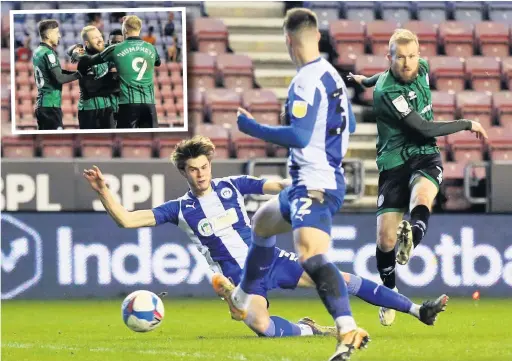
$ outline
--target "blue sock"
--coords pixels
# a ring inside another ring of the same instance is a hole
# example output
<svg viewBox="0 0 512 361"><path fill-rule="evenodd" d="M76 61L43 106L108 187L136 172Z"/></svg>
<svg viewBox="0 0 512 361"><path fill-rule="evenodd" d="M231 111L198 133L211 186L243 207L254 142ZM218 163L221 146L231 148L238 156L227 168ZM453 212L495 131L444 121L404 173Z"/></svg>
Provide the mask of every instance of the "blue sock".
<svg viewBox="0 0 512 361"><path fill-rule="evenodd" d="M350 294L354 295L367 302L374 305L392 309L408 314L412 306L413 302L405 296L394 291L382 285L380 285L372 281L350 274L350 281L347 286Z"/></svg>
<svg viewBox="0 0 512 361"><path fill-rule="evenodd" d="M269 326L265 332L259 335L266 337L280 337L301 336L301 330L298 325L295 324L288 321L287 320L277 316L271 316Z"/></svg>
<svg viewBox="0 0 512 361"><path fill-rule="evenodd" d="M274 236L267 238L260 237L253 232L252 235L252 243L249 249L245 263L240 286L243 291L248 294L254 294L261 286L262 281L269 271L274 259L275 246L276 242L276 237Z"/></svg>
<svg viewBox="0 0 512 361"><path fill-rule="evenodd" d="M327 310L335 320L341 316L352 316L346 283L338 269L334 264L328 261L324 255L316 255L304 261L302 265L304 269L314 282L315 282L317 291Z"/></svg>

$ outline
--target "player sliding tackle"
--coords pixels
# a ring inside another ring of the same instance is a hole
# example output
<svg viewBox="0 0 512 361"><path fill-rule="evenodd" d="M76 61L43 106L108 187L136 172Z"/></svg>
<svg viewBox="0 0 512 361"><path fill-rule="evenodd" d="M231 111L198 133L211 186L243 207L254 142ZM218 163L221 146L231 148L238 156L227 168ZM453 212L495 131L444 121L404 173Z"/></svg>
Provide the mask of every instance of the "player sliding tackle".
<svg viewBox="0 0 512 361"><path fill-rule="evenodd" d="M446 122L434 122L434 116L428 77L429 67L427 62L420 58L418 37L407 29L397 29L390 39L388 57L390 64L389 69L368 79L361 75L351 75L356 82L368 87L375 86L373 95L378 133L377 154L377 163L379 171L379 191L377 217L377 247L376 254L378 271L385 286L396 290L395 273L396 262L403 265L409 261L413 248L417 247L426 233L433 203L442 182L443 165L435 137L446 135L466 130L476 133L478 138L487 138L486 132L478 122L463 119ZM379 319L383 325L391 325L395 318L395 310L383 308L379 310ZM403 220L404 213L410 209L410 221ZM395 256L395 246L398 242L398 249Z"/></svg>
<svg viewBox="0 0 512 361"><path fill-rule="evenodd" d="M243 196L247 194L276 194L280 192L285 197L287 181L278 182L246 176L240 176L212 179L211 161L213 157L215 148L212 142L206 137L196 136L194 138L180 142L171 157L172 161L187 181L190 190L183 196L150 210L127 211L112 195L99 168L84 170L84 176L97 193L106 210L119 226L126 228L134 228L154 226L166 223L177 225L185 231L209 264L212 276L216 272L232 279L235 284L239 284L251 239L251 228L244 202ZM244 321L259 336L276 337L315 335L333 335L337 332L334 327L323 327L305 317L296 324L277 316L270 316L267 309L267 292L273 289L294 289L298 287L314 287L314 284L297 261L296 255L274 248L271 256L272 260L268 276L260 286L248 307L248 315ZM372 304L391 308L413 315L426 324L433 325L437 314L444 308L439 302L425 302L422 306L415 304L404 296L372 282L350 274L342 273L350 293ZM289 224L283 221L283 217L289 217L289 209L285 209L283 216L277 214L275 219L266 224L269 229L260 225L254 230L260 237L267 232L288 232L291 228ZM265 208L278 206L279 202L276 196ZM257 213L256 217L265 213L264 209Z"/></svg>

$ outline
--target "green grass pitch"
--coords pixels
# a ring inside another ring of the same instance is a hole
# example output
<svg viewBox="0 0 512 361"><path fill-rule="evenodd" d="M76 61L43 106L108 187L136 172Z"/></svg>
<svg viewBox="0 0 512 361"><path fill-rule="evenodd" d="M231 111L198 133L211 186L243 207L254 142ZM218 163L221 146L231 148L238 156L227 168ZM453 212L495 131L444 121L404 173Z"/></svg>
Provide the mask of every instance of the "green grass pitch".
<svg viewBox="0 0 512 361"><path fill-rule="evenodd" d="M280 339L265 339L256 337L244 324L230 320L226 305L218 299L176 299L168 298L164 300L166 314L161 327L153 332L142 334L134 333L125 327L120 316L121 300L99 301L65 301L51 302L29 301L2 301L2 361L126 361L159 360L227 360L246 361L255 360L304 361L327 360L335 348L335 339L326 337L303 337ZM358 324L368 330L372 339L367 350L357 351L350 360L423 361L434 360L438 361L475 360L503 361L512 360L512 323L511 300L484 299L477 302L470 299L451 299L446 312L442 313L434 327L425 326L409 315L398 314L394 326L384 327L379 324L377 308L357 300L352 301L352 308ZM273 299L270 312L295 321L304 316L309 316L325 324L332 324L330 318L317 299Z"/></svg>

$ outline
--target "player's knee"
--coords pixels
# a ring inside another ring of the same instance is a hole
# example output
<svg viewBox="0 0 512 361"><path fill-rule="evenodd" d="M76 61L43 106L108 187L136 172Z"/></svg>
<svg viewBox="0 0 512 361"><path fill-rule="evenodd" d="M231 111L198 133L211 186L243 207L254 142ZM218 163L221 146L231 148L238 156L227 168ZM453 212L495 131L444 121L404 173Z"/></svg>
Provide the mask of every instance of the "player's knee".
<svg viewBox="0 0 512 361"><path fill-rule="evenodd" d="M414 194L411 200L411 209L418 205L424 205L430 208L430 204L432 203L432 197L426 192L422 192L420 193Z"/></svg>
<svg viewBox="0 0 512 361"><path fill-rule="evenodd" d="M270 320L269 317L264 316L260 316L258 317L252 317L246 321L247 326L248 326L258 335L262 337L268 337L267 331L269 327Z"/></svg>
<svg viewBox="0 0 512 361"><path fill-rule="evenodd" d="M393 229L390 227L384 227L381 229L379 229L377 243L379 248L384 252L388 252L394 248L396 243L396 229L397 228Z"/></svg>
<svg viewBox="0 0 512 361"><path fill-rule="evenodd" d="M253 217L251 222L252 226L252 231L257 235L265 238L271 236L270 230L269 227L265 227L265 217L256 213Z"/></svg>

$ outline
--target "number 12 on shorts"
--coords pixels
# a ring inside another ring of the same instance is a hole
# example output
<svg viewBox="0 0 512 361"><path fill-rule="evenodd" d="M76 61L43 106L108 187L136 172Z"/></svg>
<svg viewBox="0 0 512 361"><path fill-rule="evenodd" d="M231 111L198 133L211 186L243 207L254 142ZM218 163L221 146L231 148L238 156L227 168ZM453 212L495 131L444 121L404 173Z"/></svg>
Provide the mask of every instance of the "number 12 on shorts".
<svg viewBox="0 0 512 361"><path fill-rule="evenodd" d="M292 204L292 216L299 219L303 222L303 217L311 213L311 210L309 209L312 204L312 199L304 197L303 198L295 199ZM298 207L298 202L302 202L302 206Z"/></svg>

